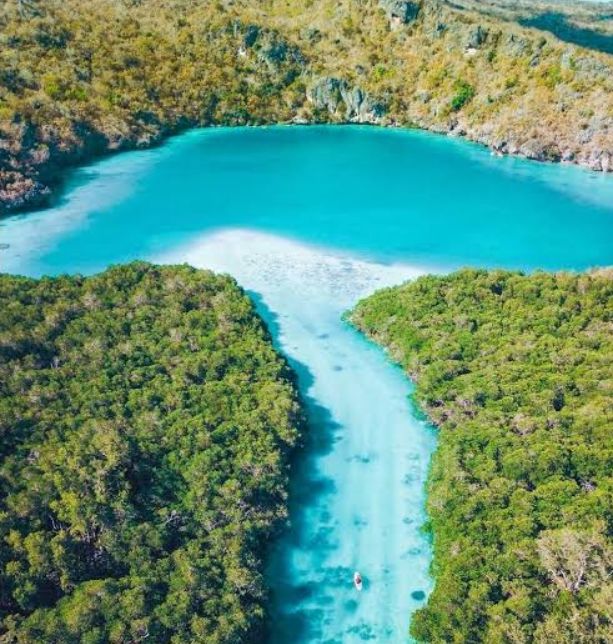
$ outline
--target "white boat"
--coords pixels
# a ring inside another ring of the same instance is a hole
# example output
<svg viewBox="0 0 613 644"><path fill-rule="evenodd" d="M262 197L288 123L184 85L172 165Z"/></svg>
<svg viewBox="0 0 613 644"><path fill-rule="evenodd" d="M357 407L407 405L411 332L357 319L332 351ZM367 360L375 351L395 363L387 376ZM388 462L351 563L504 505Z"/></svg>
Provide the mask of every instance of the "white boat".
<svg viewBox="0 0 613 644"><path fill-rule="evenodd" d="M361 576L359 572L355 571L357 572L354 572L353 579L354 585L357 591L361 591L363 587L363 581Z"/></svg>

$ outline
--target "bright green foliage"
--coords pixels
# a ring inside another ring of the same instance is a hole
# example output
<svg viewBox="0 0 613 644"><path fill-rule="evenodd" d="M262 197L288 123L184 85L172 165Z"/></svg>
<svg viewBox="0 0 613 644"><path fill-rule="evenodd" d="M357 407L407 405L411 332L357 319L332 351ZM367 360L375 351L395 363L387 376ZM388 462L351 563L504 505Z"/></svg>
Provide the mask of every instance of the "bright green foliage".
<svg viewBox="0 0 613 644"><path fill-rule="evenodd" d="M451 101L451 106L452 110L457 111L459 110L473 98L475 94L475 88L464 80L458 80L454 86L456 92Z"/></svg>
<svg viewBox="0 0 613 644"><path fill-rule="evenodd" d="M440 429L440 440L429 477L428 506L434 538L434 590L425 608L417 612L411 630L420 641L437 642L542 643L613 642L613 587L611 583L613 511L613 275L607 271L582 275L537 273L528 277L517 273L466 270L444 277L425 277L403 286L384 290L359 303L351 319L363 331L384 345L417 382L416 398Z"/></svg>
<svg viewBox="0 0 613 644"><path fill-rule="evenodd" d="M262 557L267 539L285 516L288 457L299 436L299 406L288 365L274 351L268 334L249 300L232 279L185 267L159 267L137 262L90 278L75 277L35 280L3 275L0 283L0 640L8 642L100 643L105 642L244 642L260 640L265 594L262 581Z"/></svg>

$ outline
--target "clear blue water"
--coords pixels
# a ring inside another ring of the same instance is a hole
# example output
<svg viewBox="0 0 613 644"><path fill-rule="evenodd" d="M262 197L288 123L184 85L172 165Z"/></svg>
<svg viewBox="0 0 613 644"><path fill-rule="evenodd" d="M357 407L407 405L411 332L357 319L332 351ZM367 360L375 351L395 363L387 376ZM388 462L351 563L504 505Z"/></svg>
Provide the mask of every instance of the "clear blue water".
<svg viewBox="0 0 613 644"><path fill-rule="evenodd" d="M515 159L498 159L477 146L423 133L355 127L265 128L189 132L158 149L113 157L75 173L57 207L0 222L0 261L1 270L32 275L96 271L112 263L135 258L188 263L231 273L250 291L270 325L277 343L297 370L310 417L310 440L293 473L290 527L272 548L268 574L272 589L273 642L405 641L411 612L422 604L433 583L429 576L430 544L420 528L424 520L424 482L436 434L410 406L411 383L381 353L340 320L341 313L363 296L384 285L398 283L427 271L443 271L463 265L501 266L528 269L580 269L613 263L613 178L570 167L542 165ZM358 595L351 584L353 570L363 573L366 588Z"/></svg>

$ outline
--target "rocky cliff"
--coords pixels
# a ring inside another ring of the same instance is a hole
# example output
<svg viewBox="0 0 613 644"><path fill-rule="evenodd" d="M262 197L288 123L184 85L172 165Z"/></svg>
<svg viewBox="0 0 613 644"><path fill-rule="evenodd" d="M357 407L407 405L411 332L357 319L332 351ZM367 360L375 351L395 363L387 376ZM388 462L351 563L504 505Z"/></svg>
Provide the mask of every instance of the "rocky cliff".
<svg viewBox="0 0 613 644"><path fill-rule="evenodd" d="M515 154L534 159L577 163L598 171L613 171L613 56L561 40L545 30L526 27L524 12L516 21L502 0L493 0L480 11L472 0L452 4L441 0L313 0L307 9L302 0L270 0L266 12L252 0L192 4L183 0L55 0L22 2L7 0L0 10L0 214L46 203L70 166L107 152L153 145L176 132L192 126L254 124L277 122L351 122L420 127L482 142L498 154Z"/></svg>

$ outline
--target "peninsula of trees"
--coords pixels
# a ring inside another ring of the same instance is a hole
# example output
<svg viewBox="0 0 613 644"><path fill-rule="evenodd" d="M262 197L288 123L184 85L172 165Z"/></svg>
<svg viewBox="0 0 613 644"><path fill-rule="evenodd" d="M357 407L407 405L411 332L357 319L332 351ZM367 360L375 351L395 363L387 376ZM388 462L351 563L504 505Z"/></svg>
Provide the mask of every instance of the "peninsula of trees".
<svg viewBox="0 0 613 644"><path fill-rule="evenodd" d="M185 267L164 267L135 262L92 277L61 277L36 280L0 275L0 641L21 643L48 642L91 644L106 642L260 642L266 593L262 578L262 557L269 537L286 515L287 459L300 437L301 415L292 376L285 361L273 350L271 339L248 298L232 279Z"/></svg>
<svg viewBox="0 0 613 644"><path fill-rule="evenodd" d="M45 203L68 167L113 150L151 146L173 133L192 126L305 122L352 122L421 127L481 141L500 154L519 154L533 159L577 162L596 170L613 171L613 38L605 10L586 2L582 8L547 0L532 2L453 0L254 0L3 0L0 4L0 214Z"/></svg>
<svg viewBox="0 0 613 644"><path fill-rule="evenodd" d="M412 633L421 642L493 642L577 644L603 644L613 641L613 436L612 431L613 355L613 272L603 271L578 275L465 270L445 277L425 277L400 287L385 289L362 301L350 315L353 324L384 346L416 382L416 400L441 431L428 483L428 508L434 541L433 573L436 585L427 605L413 616Z"/></svg>

